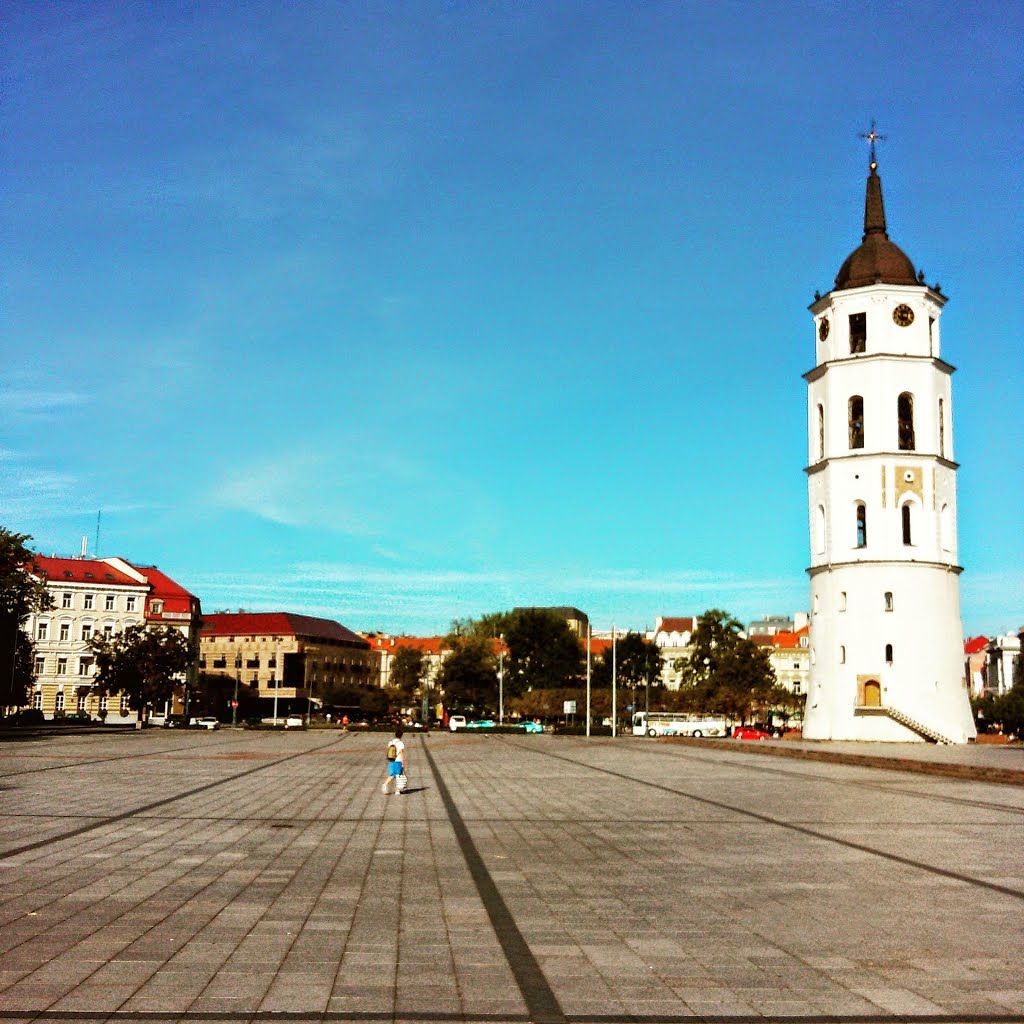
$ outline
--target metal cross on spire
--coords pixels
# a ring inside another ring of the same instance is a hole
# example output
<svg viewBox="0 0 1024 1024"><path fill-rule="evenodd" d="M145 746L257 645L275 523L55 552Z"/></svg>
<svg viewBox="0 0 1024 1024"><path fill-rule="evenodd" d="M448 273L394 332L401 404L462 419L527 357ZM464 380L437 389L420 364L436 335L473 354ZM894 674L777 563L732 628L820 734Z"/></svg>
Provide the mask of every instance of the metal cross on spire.
<svg viewBox="0 0 1024 1024"><path fill-rule="evenodd" d="M886 136L878 133L876 130L876 124L874 119L872 119L870 131L866 133L860 133L860 137L868 141L870 145L870 169L875 171L877 165L875 146L877 141L885 141Z"/></svg>

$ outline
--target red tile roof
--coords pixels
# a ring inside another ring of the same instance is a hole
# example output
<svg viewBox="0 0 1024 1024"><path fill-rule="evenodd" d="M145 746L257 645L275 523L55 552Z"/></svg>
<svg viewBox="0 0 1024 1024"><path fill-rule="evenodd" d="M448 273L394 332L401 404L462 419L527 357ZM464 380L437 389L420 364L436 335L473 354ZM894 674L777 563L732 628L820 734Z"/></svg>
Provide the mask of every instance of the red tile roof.
<svg viewBox="0 0 1024 1024"><path fill-rule="evenodd" d="M657 631L669 633L674 632L692 632L696 629L697 621L695 617L661 617Z"/></svg>
<svg viewBox="0 0 1024 1024"><path fill-rule="evenodd" d="M236 613L216 613L204 616L201 637L254 635L296 636L316 640L329 640L368 649L370 645L367 640L335 621L287 612L270 612L256 613L240 612Z"/></svg>
<svg viewBox="0 0 1024 1024"><path fill-rule="evenodd" d="M801 649L800 639L809 635L809 627L806 626L796 631L781 631L767 638L775 649Z"/></svg>
<svg viewBox="0 0 1024 1024"><path fill-rule="evenodd" d="M163 614L190 613L194 606L198 609L198 601L191 593L171 579L156 567L132 566L150 582L151 590L147 600L147 614L151 611L150 606L154 599L163 601Z"/></svg>
<svg viewBox="0 0 1024 1024"><path fill-rule="evenodd" d="M987 637L982 636L978 636L973 638L969 638L964 644L964 652L968 655L972 655L983 651L988 645L989 641Z"/></svg>
<svg viewBox="0 0 1024 1024"><path fill-rule="evenodd" d="M103 561L94 559L64 558L36 555L35 560L35 574L54 585L62 582L108 586L118 586L145 587L142 583Z"/></svg>

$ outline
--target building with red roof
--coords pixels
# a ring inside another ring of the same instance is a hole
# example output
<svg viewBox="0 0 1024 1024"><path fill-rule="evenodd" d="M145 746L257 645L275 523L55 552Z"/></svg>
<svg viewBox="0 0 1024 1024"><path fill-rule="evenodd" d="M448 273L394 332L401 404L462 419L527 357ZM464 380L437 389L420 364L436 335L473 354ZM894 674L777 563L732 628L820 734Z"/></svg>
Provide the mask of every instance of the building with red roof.
<svg viewBox="0 0 1024 1024"><path fill-rule="evenodd" d="M201 616L200 600L155 566L137 566L121 558L62 557L37 555L27 570L46 585L53 607L47 611L31 615L25 625L35 643L35 684L31 704L50 718L73 713L86 713L113 723L136 721L136 713L127 709L127 702L116 697L102 697L95 693L95 660L91 645L92 637L101 634L109 636L135 625L168 626L181 630L190 641L195 641Z"/></svg>
<svg viewBox="0 0 1024 1024"><path fill-rule="evenodd" d="M329 700L331 692L341 686L375 686L375 661L368 640L335 621L288 612L237 612L206 615L200 633L200 673L232 682L231 696L223 698L227 706L215 709L218 716L232 715L234 700L260 712L260 717L285 715L292 712L306 714L314 704Z"/></svg>

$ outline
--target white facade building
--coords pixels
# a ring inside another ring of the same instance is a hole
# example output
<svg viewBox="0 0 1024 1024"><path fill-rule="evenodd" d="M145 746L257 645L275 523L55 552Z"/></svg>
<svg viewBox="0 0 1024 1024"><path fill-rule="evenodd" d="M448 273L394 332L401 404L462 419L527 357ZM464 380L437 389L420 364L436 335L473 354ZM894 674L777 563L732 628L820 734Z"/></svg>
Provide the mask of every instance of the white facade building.
<svg viewBox="0 0 1024 1024"><path fill-rule="evenodd" d="M841 267L833 290L810 305L816 329L816 365L808 374L808 488L811 548L811 666L803 735L811 739L966 742L976 736L964 674L957 554L956 464L954 457L950 379L954 368L941 358L939 321L946 299L937 286L927 286L904 253L888 239L872 131L871 163L867 183L863 242Z"/></svg>

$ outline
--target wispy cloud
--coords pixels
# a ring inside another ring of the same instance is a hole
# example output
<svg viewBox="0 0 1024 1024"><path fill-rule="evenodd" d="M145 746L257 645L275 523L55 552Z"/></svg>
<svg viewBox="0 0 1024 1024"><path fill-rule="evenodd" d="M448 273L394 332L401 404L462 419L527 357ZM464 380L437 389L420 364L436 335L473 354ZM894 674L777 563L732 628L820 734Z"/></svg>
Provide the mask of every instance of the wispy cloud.
<svg viewBox="0 0 1024 1024"><path fill-rule="evenodd" d="M657 614L693 614L722 604L741 618L753 618L770 611L797 611L805 602L806 583L796 574L793 579L739 579L710 572L668 571L655 575L622 569L599 569L584 574L555 567L544 570L423 568L311 562L299 562L275 574L202 573L188 582L202 596L205 607L242 607L252 610L282 609L340 619L352 628L381 629L391 632L433 632L445 629L453 619L524 605L573 605L583 608L598 625L616 622L628 629L651 624Z"/></svg>
<svg viewBox="0 0 1024 1024"><path fill-rule="evenodd" d="M56 414L66 409L83 405L92 400L90 396L77 391L67 390L52 390L28 387L22 388L8 385L0 387L0 414L27 417L44 417Z"/></svg>

